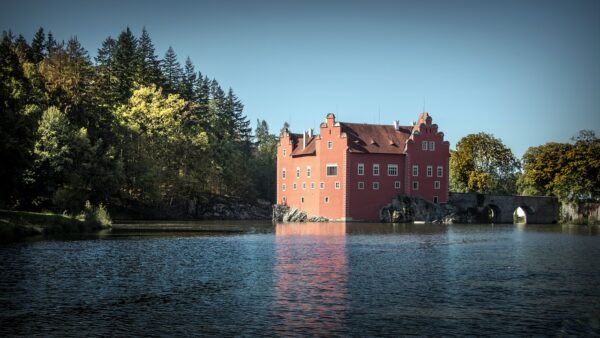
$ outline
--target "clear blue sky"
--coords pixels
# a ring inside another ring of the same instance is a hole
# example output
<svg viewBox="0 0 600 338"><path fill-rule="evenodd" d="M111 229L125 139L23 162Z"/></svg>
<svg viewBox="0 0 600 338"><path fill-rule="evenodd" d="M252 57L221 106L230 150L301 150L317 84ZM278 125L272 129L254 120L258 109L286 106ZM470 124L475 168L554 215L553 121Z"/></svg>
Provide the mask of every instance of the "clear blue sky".
<svg viewBox="0 0 600 338"><path fill-rule="evenodd" d="M265 119L275 133L286 120L296 132L316 126L329 111L343 121L390 124L396 118L406 125L415 120L424 105L453 146L465 134L484 131L501 138L519 158L528 147L551 141L566 142L581 129L593 129L600 135L600 1L487 1L166 1L49 1L7 0L0 7L0 29L21 33L29 40L40 25L60 40L76 35L93 57L103 39L110 35L114 37L128 25L138 37L143 26L147 28L161 58L169 45L174 48L182 63L188 55L201 72L217 79L224 87L232 87L246 106L245 112L254 125L257 118Z"/></svg>

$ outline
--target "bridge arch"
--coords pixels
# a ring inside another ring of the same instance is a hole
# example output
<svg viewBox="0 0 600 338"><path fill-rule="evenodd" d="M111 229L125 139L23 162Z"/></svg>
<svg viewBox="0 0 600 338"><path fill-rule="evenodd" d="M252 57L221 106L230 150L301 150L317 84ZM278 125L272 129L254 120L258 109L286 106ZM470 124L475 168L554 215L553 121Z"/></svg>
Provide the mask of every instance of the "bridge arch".
<svg viewBox="0 0 600 338"><path fill-rule="evenodd" d="M501 217L501 211L500 207L495 204L489 204L484 208L482 217L483 216L486 223L501 223L502 218Z"/></svg>
<svg viewBox="0 0 600 338"><path fill-rule="evenodd" d="M530 223L532 215L533 215L534 211L532 208L526 205L522 204L523 205L519 204L515 209L513 213L513 220L515 224L526 224Z"/></svg>

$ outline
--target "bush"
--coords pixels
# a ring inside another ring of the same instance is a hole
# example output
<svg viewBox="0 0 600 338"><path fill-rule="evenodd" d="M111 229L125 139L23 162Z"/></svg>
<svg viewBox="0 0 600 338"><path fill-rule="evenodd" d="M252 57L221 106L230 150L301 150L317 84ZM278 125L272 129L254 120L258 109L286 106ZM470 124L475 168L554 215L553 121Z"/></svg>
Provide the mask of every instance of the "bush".
<svg viewBox="0 0 600 338"><path fill-rule="evenodd" d="M101 203L96 207L92 205L89 201L86 201L83 213L79 217L84 223L87 227L94 228L107 228L111 226L112 222L109 214L103 204Z"/></svg>

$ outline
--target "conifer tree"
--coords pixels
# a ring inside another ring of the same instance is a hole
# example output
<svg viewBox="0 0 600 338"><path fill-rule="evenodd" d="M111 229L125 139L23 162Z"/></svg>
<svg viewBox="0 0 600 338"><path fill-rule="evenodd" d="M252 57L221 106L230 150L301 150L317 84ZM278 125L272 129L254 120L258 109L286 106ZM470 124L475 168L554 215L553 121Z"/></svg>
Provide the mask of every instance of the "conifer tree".
<svg viewBox="0 0 600 338"><path fill-rule="evenodd" d="M167 51L161 65L162 72L164 79L163 87L166 93L176 93L180 89L181 81L183 76L183 72L179 63L177 60L177 56L174 51L172 47L170 46Z"/></svg>
<svg viewBox="0 0 600 338"><path fill-rule="evenodd" d="M37 64L42 61L46 54L46 36L42 27L40 27L33 37L31 44L31 54L33 63Z"/></svg>
<svg viewBox="0 0 600 338"><path fill-rule="evenodd" d="M137 68L136 81L141 85L149 85L153 84L158 86L161 85L161 78L160 63L155 53L155 48L151 40L150 36L145 27L144 27L138 43L137 54L138 61L137 62L138 70Z"/></svg>
<svg viewBox="0 0 600 338"><path fill-rule="evenodd" d="M117 79L115 73L114 58L114 54L116 47L116 40L109 36L102 42L102 46L98 50L97 55L95 59L96 63L95 90L96 94L95 95L97 105L101 107L111 107L115 105L118 97L117 88Z"/></svg>
<svg viewBox="0 0 600 338"><path fill-rule="evenodd" d="M29 104L31 88L29 82L25 77L18 57L13 49L11 32L3 32L0 44L0 102L1 106L0 113L0 157L3 163L0 167L0 207L9 206L16 201L22 181L22 174L30 168L34 137L35 115L36 106Z"/></svg>
<svg viewBox="0 0 600 338"><path fill-rule="evenodd" d="M197 82L196 79L196 74L194 66L189 57L186 58L183 76L181 86L181 95L185 100L190 101L194 100L195 92L195 86Z"/></svg>
<svg viewBox="0 0 600 338"><path fill-rule="evenodd" d="M49 31L47 37L47 41L45 46L46 48L46 54L49 54L54 49L58 47L58 44L53 35L51 31Z"/></svg>
<svg viewBox="0 0 600 338"><path fill-rule="evenodd" d="M21 62L22 63L27 62L31 62L32 60L31 48L30 47L23 35L19 34L15 41L14 42L14 49L17 54L18 55Z"/></svg>
<svg viewBox="0 0 600 338"><path fill-rule="evenodd" d="M131 95L136 77L138 59L136 51L137 49L137 42L135 37L128 26L126 30L122 31L118 37L113 57L114 67L114 74L118 81L117 84L117 102L121 103L125 103Z"/></svg>

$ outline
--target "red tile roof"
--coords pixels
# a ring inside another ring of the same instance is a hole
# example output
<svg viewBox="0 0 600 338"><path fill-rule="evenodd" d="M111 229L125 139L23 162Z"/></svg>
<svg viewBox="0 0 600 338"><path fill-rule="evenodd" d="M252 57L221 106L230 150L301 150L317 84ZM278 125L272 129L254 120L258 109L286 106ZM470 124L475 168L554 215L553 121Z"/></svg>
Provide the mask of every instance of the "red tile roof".
<svg viewBox="0 0 600 338"><path fill-rule="evenodd" d="M303 147L303 140L304 134L290 134L290 138L295 144L292 151L291 156L295 157L300 156L312 155L316 154L316 145L315 136L307 138L307 142L306 147Z"/></svg>
<svg viewBox="0 0 600 338"><path fill-rule="evenodd" d="M405 144L411 133L412 127L404 126L400 126L399 130L395 130L394 126L390 125L384 125L364 124L340 122L342 130L348 137L349 150L352 152L363 153L404 154Z"/></svg>

